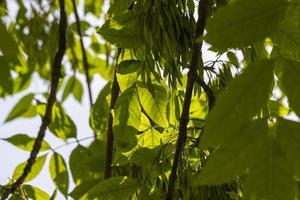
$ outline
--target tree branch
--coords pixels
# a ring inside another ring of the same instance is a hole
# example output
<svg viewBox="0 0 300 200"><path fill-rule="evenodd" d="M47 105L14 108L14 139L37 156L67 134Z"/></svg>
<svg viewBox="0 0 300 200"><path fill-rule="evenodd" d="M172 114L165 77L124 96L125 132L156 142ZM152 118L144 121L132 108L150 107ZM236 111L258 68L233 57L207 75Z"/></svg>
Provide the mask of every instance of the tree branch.
<svg viewBox="0 0 300 200"><path fill-rule="evenodd" d="M104 179L111 177L112 169L111 164L112 166L113 152L113 145L114 141L113 128L113 116L111 111L113 110L116 102L118 98L120 90L117 80L116 72L118 64L119 57L121 53L122 49L119 48L117 54L116 58L116 62L114 72L114 77L112 85L111 93L110 110L108 118L107 134L106 143L105 161L104 166Z"/></svg>
<svg viewBox="0 0 300 200"><path fill-rule="evenodd" d="M215 97L212 89L198 76L196 76L196 81L202 88L206 94L208 98L209 110L211 110L215 103Z"/></svg>
<svg viewBox="0 0 300 200"><path fill-rule="evenodd" d="M169 178L168 191L167 195L166 200L172 200L173 198L175 183L177 176L177 170L179 161L182 154L183 148L184 148L187 136L187 126L189 119L189 113L194 84L197 77L197 71L199 64L199 60L202 56L201 48L203 43L202 38L204 34L205 25L206 25L207 12L209 3L208 0L200 0L198 8L198 15L199 17L196 26L195 36L194 43L192 49L192 55L190 69L188 75L188 79L187 83L185 96L180 121L179 131L179 135L177 141L176 149L174 157L172 169ZM200 42L199 40L200 37Z"/></svg>
<svg viewBox="0 0 300 200"><path fill-rule="evenodd" d="M2 195L2 199L6 199L9 195L15 192L23 183L30 172L32 167L34 164L38 153L41 147L41 144L45 135L46 130L48 126L51 121L52 109L53 106L56 101L56 95L61 69L61 64L66 48L66 39L67 17L65 11L65 0L59 0L60 10L59 32L58 45L58 49L54 58L52 69L52 75L51 86L49 96L47 102L46 110L44 115L42 118L42 123L40 127L39 131L29 158L21 176L10 186L6 189Z"/></svg>
<svg viewBox="0 0 300 200"><path fill-rule="evenodd" d="M89 67L89 65L87 59L86 52L83 41L82 33L80 23L80 19L78 14L76 5L75 0L72 0L73 7L76 21L77 32L79 36L81 48L82 53L82 57L83 63L86 79L86 81L88 89L90 105L92 107L93 104L92 95L90 84L91 80L90 82Z"/></svg>

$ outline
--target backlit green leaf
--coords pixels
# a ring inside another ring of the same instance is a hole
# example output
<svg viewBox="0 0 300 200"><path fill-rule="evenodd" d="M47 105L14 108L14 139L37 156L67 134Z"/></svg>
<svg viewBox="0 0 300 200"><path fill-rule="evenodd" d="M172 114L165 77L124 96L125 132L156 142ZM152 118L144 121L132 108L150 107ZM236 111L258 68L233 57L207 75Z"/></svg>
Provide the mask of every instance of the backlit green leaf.
<svg viewBox="0 0 300 200"><path fill-rule="evenodd" d="M277 139L280 147L285 151L287 159L289 162L291 166L292 174L293 172L295 177L296 175L297 180L300 180L300 159L299 155L300 151L300 124L296 122L283 119L279 119L278 123L277 134Z"/></svg>
<svg viewBox="0 0 300 200"><path fill-rule="evenodd" d="M278 27L280 21L284 16L286 10L288 6L288 1L284 0L262 0L258 1L248 0L235 0L230 5L222 7L217 11L215 16L208 22L207 31L207 35L205 39L215 47L222 48L237 47L241 47L249 45L254 43L255 41L262 40L273 33Z"/></svg>
<svg viewBox="0 0 300 200"><path fill-rule="evenodd" d="M25 134L17 134L5 139L4 140L12 144L21 149L26 151L30 151L32 150L35 139L35 138L29 136ZM40 151L42 151L49 150L50 148L49 144L45 141L43 141L41 145Z"/></svg>
<svg viewBox="0 0 300 200"><path fill-rule="evenodd" d="M141 147L154 148L160 145L161 143L161 135L156 129L152 128L150 128L143 133L138 135L138 143Z"/></svg>
<svg viewBox="0 0 300 200"><path fill-rule="evenodd" d="M95 141L93 142L97 144L97 152L95 148L87 148L83 146L80 145L75 148L71 153L69 162L70 168L72 175L74 181L77 185L87 180L93 179L97 178L101 176L102 166L104 166L104 148L105 146L103 142ZM95 171L94 169L99 169ZM94 143L93 146L95 146L96 147ZM84 169L86 170L81 170Z"/></svg>
<svg viewBox="0 0 300 200"><path fill-rule="evenodd" d="M260 141L260 135L267 134L268 130L267 123L265 120L258 120L252 122L243 128L243 129L237 137L233 139L216 150L216 152L209 156L208 160L206 162L203 169L195 181L195 183L205 184L210 185L222 184L231 182L237 176L241 175L245 172L247 168L251 167L253 163L256 158L257 154L260 154L258 147Z"/></svg>
<svg viewBox="0 0 300 200"><path fill-rule="evenodd" d="M122 62L118 65L117 72L117 78L121 91L124 91L129 88L134 84L136 83L138 76L138 71L141 67L141 63L139 61L133 60L127 60Z"/></svg>
<svg viewBox="0 0 300 200"><path fill-rule="evenodd" d="M36 161L33 166L30 172L26 178L24 182L28 182L34 179L41 171L43 167L46 160L46 155L38 157L37 157ZM25 161L17 166L13 173L13 174L12 178L16 180L23 172L23 170L27 163L27 161Z"/></svg>
<svg viewBox="0 0 300 200"><path fill-rule="evenodd" d="M139 148L133 152L133 153L129 158L130 162L131 162L137 165L145 167L150 167L154 162L157 155L156 156L156 151L154 149L150 149L145 147L141 147Z"/></svg>
<svg viewBox="0 0 300 200"><path fill-rule="evenodd" d="M263 60L248 66L244 73L231 82L228 87L218 98L215 106L208 116L204 134L201 144L211 146L217 145L236 136L242 131L242 127L248 122L257 114L258 114L263 105L267 102L273 82L273 76L274 60Z"/></svg>
<svg viewBox="0 0 300 200"><path fill-rule="evenodd" d="M127 12L119 15L107 20L103 26L100 29L98 33L103 36L104 39L109 42L121 48L136 48L141 46L142 44L140 35L141 36L139 28L140 27L138 23L139 21L139 16L134 13L130 11Z"/></svg>
<svg viewBox="0 0 300 200"><path fill-rule="evenodd" d="M78 102L81 102L82 97L83 93L83 87L80 81L74 76L73 76L71 77L70 77L66 84L62 97L62 101L63 101L67 98L70 93L72 93L75 98Z"/></svg>
<svg viewBox="0 0 300 200"><path fill-rule="evenodd" d="M25 190L27 197L32 199L35 200L50 199L49 193L48 195L45 191L44 191L37 187L36 187L29 185L23 185L22 188L23 189Z"/></svg>
<svg viewBox="0 0 300 200"><path fill-rule="evenodd" d="M278 143L275 139L270 136L267 136L267 134L263 134L260 138L261 145L257 150L255 161L250 169L250 172L245 181L243 185L244 189L244 195L246 199L257 199L280 200L295 200L295 191L296 183L293 179L291 170L283 151L279 148Z"/></svg>
<svg viewBox="0 0 300 200"><path fill-rule="evenodd" d="M113 129L115 138L118 143L123 147L131 146L135 146L136 142L136 138L135 136L139 127L141 118L141 107L139 103L137 92L137 90L135 87L131 87L124 92L119 96L114 109L114 116Z"/></svg>
<svg viewBox="0 0 300 200"><path fill-rule="evenodd" d="M51 177L51 178L58 188L60 192L61 192L65 195L69 194L68 193L69 183L69 178L66 164L63 157L59 154L57 153L53 153L53 154L51 157L49 165L49 169Z"/></svg>
<svg viewBox="0 0 300 200"><path fill-rule="evenodd" d="M129 177L123 176L125 177L122 176L118 177L113 177L102 181L93 187L91 189L88 193L88 199L99 198L102 200L112 200L116 199L121 200L125 200L132 196L137 190L138 185L136 180Z"/></svg>
<svg viewBox="0 0 300 200"><path fill-rule="evenodd" d="M110 94L110 90L111 84L109 83L107 84L106 84L99 94L96 101L93 106L91 110L90 120L90 124L92 129L97 132L103 132L106 130L107 124L107 117L109 113L109 108L108 97Z"/></svg>
<svg viewBox="0 0 300 200"><path fill-rule="evenodd" d="M157 84L139 84L138 91L139 99L140 103L147 114L155 123L162 127L168 127L169 124L167 119L166 112L168 100L168 97L166 89L162 86Z"/></svg>
<svg viewBox="0 0 300 200"><path fill-rule="evenodd" d="M77 130L75 125L71 118L65 113L62 107L56 104L53 106L52 113L52 119L50 125L49 123L49 128L52 133L56 136L64 140L65 140L68 138L76 137L77 133Z"/></svg>
<svg viewBox="0 0 300 200"><path fill-rule="evenodd" d="M285 63L283 76L282 77L282 83L284 87L286 94L287 94L290 107L294 109L298 116L300 116L300 91L298 85L299 87L300 81L300 63L295 61L287 60Z"/></svg>
<svg viewBox="0 0 300 200"><path fill-rule="evenodd" d="M21 116L26 113L31 106L33 98L34 98L34 94L28 94L21 98L17 104L14 107L9 114L5 121L6 122L10 121L16 118Z"/></svg>
<svg viewBox="0 0 300 200"><path fill-rule="evenodd" d="M102 180L100 179L91 179L93 180L88 180L83 182L74 188L74 190L68 195L75 199L81 199L79 200L87 199L87 195L88 191L96 185Z"/></svg>

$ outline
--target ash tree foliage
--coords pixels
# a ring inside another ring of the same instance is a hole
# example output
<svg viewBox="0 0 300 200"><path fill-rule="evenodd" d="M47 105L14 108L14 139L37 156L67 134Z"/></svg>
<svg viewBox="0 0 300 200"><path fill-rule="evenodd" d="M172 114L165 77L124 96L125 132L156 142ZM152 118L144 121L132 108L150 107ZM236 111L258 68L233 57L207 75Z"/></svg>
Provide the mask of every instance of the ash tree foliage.
<svg viewBox="0 0 300 200"><path fill-rule="evenodd" d="M13 1L18 11L11 16L8 7L12 1L0 0L0 96L4 98L22 92L26 93L9 113L0 113L7 116L4 123L13 123L14 119L41 116L41 126L35 138L21 132L7 138L3 132L0 139L30 153L30 157L15 168L10 180L0 188L1 199L56 199L59 192L67 199L106 199L145 199L250 200L295 200L299 198L300 160L300 0L109 0L61 0ZM89 123L95 136L82 138L77 137L77 128L70 115L65 111L63 102L71 96L81 104L83 95L87 95L91 103L89 119L82 119ZM47 194L43 189L29 184L46 167L56 187L52 194ZM71 143L78 143L68 158L64 157L44 139L45 134L52 134L66 143L64 149ZM40 93L26 92L31 83L33 75L37 75L49 87ZM98 74L108 82L100 91L92 91L90 85ZM87 147L79 143L84 140L91 140ZM207 53L213 53L214 58L204 59Z"/></svg>

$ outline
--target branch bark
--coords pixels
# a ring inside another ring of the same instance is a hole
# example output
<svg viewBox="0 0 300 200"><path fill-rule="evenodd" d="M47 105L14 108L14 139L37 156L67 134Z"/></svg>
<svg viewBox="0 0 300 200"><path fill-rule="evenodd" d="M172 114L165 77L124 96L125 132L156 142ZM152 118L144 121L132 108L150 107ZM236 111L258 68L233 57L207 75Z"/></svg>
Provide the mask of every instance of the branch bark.
<svg viewBox="0 0 300 200"><path fill-rule="evenodd" d="M83 64L86 78L86 83L88 88L89 98L90 106L92 107L93 104L92 95L90 84L89 66L87 59L85 47L84 46L82 33L80 23L80 19L78 14L76 5L75 0L72 0L73 7L76 21L77 32L79 36L81 48Z"/></svg>
<svg viewBox="0 0 300 200"><path fill-rule="evenodd" d="M186 142L187 134L187 126L189 119L189 113L194 84L197 78L197 71L202 54L201 50L203 42L202 40L206 23L207 13L209 4L208 0L200 0L198 8L198 20L196 26L195 37L195 41L192 48L192 55L190 69L188 75L188 79L187 83L185 96L180 120L179 133L172 167L170 176L169 177L169 181L167 195L166 200L172 200L174 192L175 186L175 182L177 178L177 170L179 161ZM200 37L200 42L199 40Z"/></svg>
<svg viewBox="0 0 300 200"><path fill-rule="evenodd" d="M196 78L196 82L200 85L206 94L208 98L208 103L209 109L210 111L213 107L215 103L215 97L212 89L198 76Z"/></svg>
<svg viewBox="0 0 300 200"><path fill-rule="evenodd" d="M49 96L47 102L46 110L44 115L42 118L42 122L39 131L29 158L21 176L11 185L5 190L0 199L5 199L11 194L15 192L23 183L30 172L36 160L36 158L40 150L43 139L45 135L46 130L48 126L51 121L52 109L56 101L56 96L58 85L59 80L61 75L61 64L66 48L66 38L67 18L65 10L65 0L59 0L60 9L59 32L58 45L58 49L55 55L52 66L51 86Z"/></svg>
<svg viewBox="0 0 300 200"><path fill-rule="evenodd" d="M112 173L112 169L111 164L112 166L113 152L113 145L114 141L113 128L113 116L111 112L114 108L116 102L118 98L120 90L120 88L117 81L116 71L117 69L119 57L121 53L121 49L119 47L116 58L116 62L114 72L114 77L112 85L111 93L110 110L108 118L107 134L106 141L105 164L104 162L104 179L110 178Z"/></svg>

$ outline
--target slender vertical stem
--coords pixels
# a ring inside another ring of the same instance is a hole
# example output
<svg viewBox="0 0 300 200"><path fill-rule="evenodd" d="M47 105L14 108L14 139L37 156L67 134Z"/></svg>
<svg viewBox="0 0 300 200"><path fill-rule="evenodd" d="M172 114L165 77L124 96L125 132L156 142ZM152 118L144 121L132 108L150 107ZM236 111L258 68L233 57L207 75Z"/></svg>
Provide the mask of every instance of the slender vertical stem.
<svg viewBox="0 0 300 200"><path fill-rule="evenodd" d="M48 126L51 121L52 109L56 101L56 95L58 87L58 83L61 75L61 64L66 48L66 39L67 17L65 11L65 0L59 0L60 9L59 32L58 45L58 49L54 58L52 69L51 84L49 96L47 102L46 110L44 115L42 118L42 122L36 139L34 143L33 148L27 161L27 163L20 177L9 187L5 190L3 194L1 194L1 199L5 199L11 194L15 192L23 183L30 172L36 160L36 158L40 150L43 139L45 135L46 130Z"/></svg>
<svg viewBox="0 0 300 200"><path fill-rule="evenodd" d="M188 75L188 79L186 89L180 121L179 130L179 135L177 141L176 149L170 176L169 177L168 191L167 195L166 200L172 200L174 192L175 187L175 183L177 176L177 170L179 161L186 142L187 134L187 126L189 119L189 113L193 88L197 75L197 71L202 54L201 50L203 42L202 43L202 38L204 34L204 31L206 23L208 4L208 0L200 0L198 8L198 20L196 26L195 37L195 41L192 48L192 54L191 63ZM200 42L199 40L200 37Z"/></svg>
<svg viewBox="0 0 300 200"><path fill-rule="evenodd" d="M196 77L196 81L199 85L204 91L205 92L208 99L208 106L210 112L213 107L215 103L215 96L212 89L198 76Z"/></svg>
<svg viewBox="0 0 300 200"><path fill-rule="evenodd" d="M113 116L111 111L113 110L116 102L118 98L120 90L117 80L116 72L119 58L121 51L121 49L118 49L117 55L116 58L116 62L114 72L114 77L112 85L111 93L110 110L108 118L107 134L106 139L106 150L105 154L104 173L104 179L111 177L112 171L112 166L111 168L113 156L113 145L114 141L113 128Z"/></svg>
<svg viewBox="0 0 300 200"><path fill-rule="evenodd" d="M88 88L89 98L90 105L92 108L93 103L92 94L90 85L91 81L90 80L89 69L89 65L87 60L86 51L84 46L82 33L80 23L80 19L78 14L76 5L75 0L72 0L73 7L75 16L76 22L77 31L79 36L81 48L82 53L82 57L83 63L86 79L86 83Z"/></svg>

